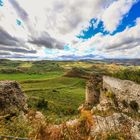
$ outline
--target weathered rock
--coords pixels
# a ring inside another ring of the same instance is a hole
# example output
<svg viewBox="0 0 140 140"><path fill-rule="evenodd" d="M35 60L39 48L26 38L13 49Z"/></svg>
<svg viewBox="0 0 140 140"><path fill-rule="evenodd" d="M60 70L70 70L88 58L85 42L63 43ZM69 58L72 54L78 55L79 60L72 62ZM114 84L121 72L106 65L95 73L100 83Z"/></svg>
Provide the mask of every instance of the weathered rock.
<svg viewBox="0 0 140 140"><path fill-rule="evenodd" d="M118 132L125 135L125 134L131 136L132 139L133 137L133 140L140 140L140 122L134 120L126 115L122 113L113 113L115 114L105 117L103 117L95 115L93 116L93 120L94 124L90 127L90 136L95 138L96 136L101 134L104 133L104 134L110 132L118 133ZM73 128L74 127L79 125L80 121L81 120L76 119L74 120L70 120L66 122L67 127ZM60 125L54 125L53 127L57 128L61 130L62 126L62 124Z"/></svg>
<svg viewBox="0 0 140 140"><path fill-rule="evenodd" d="M93 75L87 83L86 86L86 103L91 105L95 105L96 104L99 102L100 91L101 85L101 77L96 75Z"/></svg>
<svg viewBox="0 0 140 140"><path fill-rule="evenodd" d="M140 140L140 122L136 121L133 120L133 119L122 113L114 113L113 115L106 117L97 116L93 116L93 117L95 124L96 125L92 126L91 132L91 136L93 137L97 135L98 133L105 132L116 131L124 133L128 133L137 140Z"/></svg>
<svg viewBox="0 0 140 140"><path fill-rule="evenodd" d="M26 110L27 112L27 107L26 98L21 89L19 85L16 81L0 81L0 116L2 116L10 114L15 114L21 111L25 112Z"/></svg>
<svg viewBox="0 0 140 140"><path fill-rule="evenodd" d="M133 110L138 111L140 111L140 85L135 83L131 81L126 80L122 80L115 78L107 76L103 76L103 88L108 91L111 91L114 95L115 93L115 96L118 102L118 104L120 108L121 109L129 107L130 108Z"/></svg>
<svg viewBox="0 0 140 140"><path fill-rule="evenodd" d="M111 98L107 97L105 93L103 92L101 92L100 95L100 100L98 105L97 103L96 110L105 111L107 111L113 108L115 108L115 106L114 102Z"/></svg>

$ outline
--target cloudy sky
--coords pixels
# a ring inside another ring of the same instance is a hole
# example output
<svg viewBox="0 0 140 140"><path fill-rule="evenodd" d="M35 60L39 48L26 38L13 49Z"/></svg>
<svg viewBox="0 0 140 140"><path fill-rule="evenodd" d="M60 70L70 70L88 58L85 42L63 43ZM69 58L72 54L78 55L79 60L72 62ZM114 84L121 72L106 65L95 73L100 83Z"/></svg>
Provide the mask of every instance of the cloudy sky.
<svg viewBox="0 0 140 140"><path fill-rule="evenodd" d="M32 59L53 59L57 60L80 59L88 59L117 58L140 58L140 0L0 0L0 58Z"/></svg>

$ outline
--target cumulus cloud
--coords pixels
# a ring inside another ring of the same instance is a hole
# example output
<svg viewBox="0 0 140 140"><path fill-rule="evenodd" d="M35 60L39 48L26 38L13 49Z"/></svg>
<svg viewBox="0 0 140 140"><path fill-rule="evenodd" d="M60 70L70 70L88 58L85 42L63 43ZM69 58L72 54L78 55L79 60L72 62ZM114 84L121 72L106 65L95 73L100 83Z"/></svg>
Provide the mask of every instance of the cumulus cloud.
<svg viewBox="0 0 140 140"><path fill-rule="evenodd" d="M128 12L132 6L136 1L137 0L117 0L119 1L114 1L104 12L102 16L102 20L104 24L106 30L110 32L113 32L121 22L121 19L122 21L124 15L128 13Z"/></svg>
<svg viewBox="0 0 140 140"><path fill-rule="evenodd" d="M104 36L100 33L91 38L86 41L75 45L75 48L77 48L80 55L80 50L81 52L81 54L86 52L95 54L99 54L102 56L109 58L113 57L116 58L122 57L127 58L131 57L135 58L135 57L139 58L140 48L140 20L138 19L137 18L136 25L133 27L125 29L123 32L118 33L114 35L108 35ZM84 49L81 49L82 48ZM136 50L138 51L135 51ZM132 52L134 53L131 53Z"/></svg>
<svg viewBox="0 0 140 140"><path fill-rule="evenodd" d="M3 46L0 46L0 50L5 51L12 52L16 52L20 53L18 52L23 53L36 53L38 51L35 50L31 50L27 49L20 47L22 48L16 47L9 47L5 46L7 47Z"/></svg>
<svg viewBox="0 0 140 140"><path fill-rule="evenodd" d="M8 33L2 29L0 29L0 51L4 51L4 53L1 52L0 56L1 55L3 54L4 55L11 53L9 52L13 52L28 53L36 53L37 51L31 48L30 48L27 46L26 45L24 41L19 39L12 36Z"/></svg>
<svg viewBox="0 0 140 140"><path fill-rule="evenodd" d="M3 30L5 29L0 29L0 44L5 45L13 46L17 46L18 42L18 39L14 37L13 37L5 31Z"/></svg>
<svg viewBox="0 0 140 140"><path fill-rule="evenodd" d="M54 38L53 38L46 32L42 32L41 35L31 39L30 41L29 39L29 42L35 44L39 46L45 46L47 48L53 48L51 49L55 48L59 49L63 49L65 44L59 41Z"/></svg>
<svg viewBox="0 0 140 140"><path fill-rule="evenodd" d="M16 0L11 0L13 1L9 0L10 3L13 7L19 16L23 21L28 19L28 14L26 12L19 4Z"/></svg>
<svg viewBox="0 0 140 140"><path fill-rule="evenodd" d="M111 56L111 53L115 52L117 57L119 50L124 51L131 49L139 48L139 21L134 28L127 28L124 32L113 35L103 35L100 33L97 34L92 38L84 41L78 38L77 39L77 35L90 26L89 21L94 18L98 21L102 21L104 26L104 30L108 31L111 33L116 30L116 29L121 22L123 18L128 12L132 6L137 0L86 0L48 0L50 1L42 0L6 0L1 8L0 6L0 56L5 56L10 55L17 58L18 54L20 58L24 57L24 56L29 58L34 57L40 57L49 58L53 59L53 57L69 56L73 55L80 58L85 56L89 57L98 56ZM65 51L64 47L65 45L69 45L70 49ZM16 22L18 20L21 22L18 26ZM52 49L51 52L45 50L48 49ZM96 22L96 26L94 27L98 27L97 24L100 22Z"/></svg>
<svg viewBox="0 0 140 140"><path fill-rule="evenodd" d="M11 53L2 51L1 53L0 51L0 56L6 56L11 55Z"/></svg>

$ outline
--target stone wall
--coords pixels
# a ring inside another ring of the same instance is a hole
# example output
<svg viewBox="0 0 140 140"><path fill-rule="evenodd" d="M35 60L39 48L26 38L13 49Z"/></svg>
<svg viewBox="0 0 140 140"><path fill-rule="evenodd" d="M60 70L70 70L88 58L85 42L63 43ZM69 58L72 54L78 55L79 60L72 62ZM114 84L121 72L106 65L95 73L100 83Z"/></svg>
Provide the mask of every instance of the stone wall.
<svg viewBox="0 0 140 140"><path fill-rule="evenodd" d="M101 77L96 75L92 75L88 81L87 80L86 89L86 103L92 105L96 105L99 101L100 91L101 85L101 81L102 81Z"/></svg>
<svg viewBox="0 0 140 140"><path fill-rule="evenodd" d="M134 105L134 108L135 106L137 103L139 107L138 107L140 110L140 85L133 82L132 81L124 80L119 79L107 76L103 76L103 89L111 92L117 97L118 101L123 102L125 101L129 105L133 102ZM134 103L136 103L135 105Z"/></svg>

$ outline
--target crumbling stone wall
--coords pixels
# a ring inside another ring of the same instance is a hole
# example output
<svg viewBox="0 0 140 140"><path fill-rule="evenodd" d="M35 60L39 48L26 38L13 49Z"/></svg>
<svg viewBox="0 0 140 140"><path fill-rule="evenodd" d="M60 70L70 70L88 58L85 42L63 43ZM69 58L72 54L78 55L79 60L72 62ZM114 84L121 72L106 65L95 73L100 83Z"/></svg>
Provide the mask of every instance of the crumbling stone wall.
<svg viewBox="0 0 140 140"><path fill-rule="evenodd" d="M101 84L101 80L102 82L101 76L96 75L92 75L89 80L88 82L87 80L86 89L86 103L92 105L94 105L98 103L99 101L100 92Z"/></svg>
<svg viewBox="0 0 140 140"><path fill-rule="evenodd" d="M20 111L24 111L23 112L27 110L27 107L26 98L21 89L19 85L16 81L0 81L0 116L3 116L9 114L14 114Z"/></svg>
<svg viewBox="0 0 140 140"><path fill-rule="evenodd" d="M110 91L110 92L114 93L118 100L119 101L123 103L124 102L129 105L134 105L135 108L136 106L139 111L140 109L140 85L128 80L123 80L107 76L103 76L103 86L104 90Z"/></svg>

